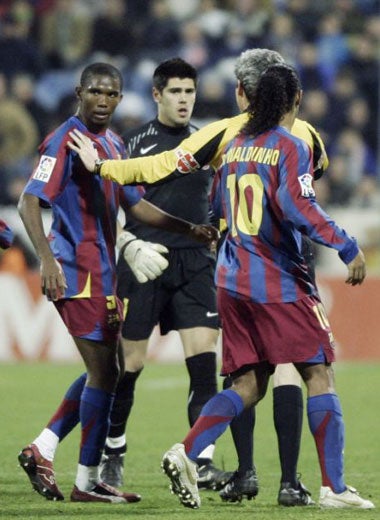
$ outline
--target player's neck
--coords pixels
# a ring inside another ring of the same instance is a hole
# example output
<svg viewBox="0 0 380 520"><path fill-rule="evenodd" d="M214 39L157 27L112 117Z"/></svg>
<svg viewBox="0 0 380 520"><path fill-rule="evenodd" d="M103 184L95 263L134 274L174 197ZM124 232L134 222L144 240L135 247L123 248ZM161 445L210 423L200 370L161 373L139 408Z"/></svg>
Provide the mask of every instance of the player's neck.
<svg viewBox="0 0 380 520"><path fill-rule="evenodd" d="M295 111L291 111L291 112L286 113L281 120L280 119L279 125L284 127L290 132L295 120L296 115Z"/></svg>

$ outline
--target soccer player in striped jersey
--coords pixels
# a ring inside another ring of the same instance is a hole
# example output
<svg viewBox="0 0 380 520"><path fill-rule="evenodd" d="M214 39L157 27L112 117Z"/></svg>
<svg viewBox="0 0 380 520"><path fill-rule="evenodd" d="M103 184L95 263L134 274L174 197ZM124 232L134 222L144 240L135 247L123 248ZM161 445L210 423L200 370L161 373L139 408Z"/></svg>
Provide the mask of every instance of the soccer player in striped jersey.
<svg viewBox="0 0 380 520"><path fill-rule="evenodd" d="M334 222L317 204L313 187L313 172L312 153L304 141L292 135L291 130L301 99L302 93L298 77L293 68L282 63L269 67L261 76L254 94L249 100L248 119L237 136L227 146L222 157L222 163L215 176L211 197L215 213L226 219L228 231L218 256L216 278L218 305L223 331L223 356L222 373L232 376L232 387L219 393L205 405L198 420L181 443L176 444L164 454L162 465L171 482L172 489L185 507L196 508L201 505L196 482L196 457L206 444L216 440L226 429L234 418L264 397L270 375L278 363L294 363L307 387L307 411L309 426L315 441L322 478L319 505L326 508L372 509L375 504L359 496L355 489L346 484L343 471L344 425L339 399L335 391L330 365L334 360L334 340L324 308L308 273L301 252L301 232L321 244L335 249L348 269L346 283L354 286L363 282L366 273L364 256L356 241Z"/></svg>
<svg viewBox="0 0 380 520"><path fill-rule="evenodd" d="M120 189L115 183L88 175L79 158L66 144L74 128L84 133L102 158L126 157L126 151L122 139L109 128L113 113L122 98L122 78L120 72L110 64L94 63L85 68L76 91L78 102L77 113L48 135L40 147L40 159L19 201L19 212L41 263L42 291L55 306L72 337L85 365L87 373L78 378L68 390L60 406L38 437L19 454L19 462L27 474L35 490L49 500L60 500L64 498L56 483L52 462L58 444L80 422L82 430L79 461L75 483L70 497L72 501L82 502L126 503L140 501L140 495L121 491L102 482L99 476L99 464L109 426L109 418L119 373L118 344L122 314L122 305L116 294L115 245ZM124 187L121 193L132 211L144 203L145 222L203 238L207 243L210 227L194 226L185 220L175 219L142 199L142 189L135 187ZM52 225L48 239L42 224L41 207L50 207L52 211ZM123 255L132 247L134 260L138 259L142 247L134 237L124 244Z"/></svg>

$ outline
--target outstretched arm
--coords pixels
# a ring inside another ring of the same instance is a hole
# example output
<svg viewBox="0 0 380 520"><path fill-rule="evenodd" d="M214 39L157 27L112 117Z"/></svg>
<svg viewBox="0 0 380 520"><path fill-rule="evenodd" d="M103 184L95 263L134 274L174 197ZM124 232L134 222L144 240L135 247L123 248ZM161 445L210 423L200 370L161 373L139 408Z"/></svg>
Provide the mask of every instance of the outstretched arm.
<svg viewBox="0 0 380 520"><path fill-rule="evenodd" d="M178 233L187 235L194 240L210 245L219 238L219 231L214 227L210 225L202 224L197 225L183 219L174 216L162 210L156 206L145 200L141 199L138 203L127 210L136 220L138 220L144 224L163 229L170 232Z"/></svg>
<svg viewBox="0 0 380 520"><path fill-rule="evenodd" d="M149 280L153 280L160 276L168 266L168 261L163 255L169 251L164 245L141 240L128 231L122 230L118 222L118 234L117 245L120 251L136 278L140 283L144 283ZM209 225L196 225L182 219L173 216L165 212L156 206L141 198L138 203L130 207L127 211L137 220L145 224L172 232L176 232L188 235L193 239L212 246L217 241L219 234L217 229Z"/></svg>

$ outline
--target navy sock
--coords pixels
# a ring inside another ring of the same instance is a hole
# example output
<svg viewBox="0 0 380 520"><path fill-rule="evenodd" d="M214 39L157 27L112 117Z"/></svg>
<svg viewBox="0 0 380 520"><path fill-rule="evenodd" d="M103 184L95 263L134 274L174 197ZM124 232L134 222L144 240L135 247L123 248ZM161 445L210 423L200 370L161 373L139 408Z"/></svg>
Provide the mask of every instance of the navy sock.
<svg viewBox="0 0 380 520"><path fill-rule="evenodd" d="M244 406L241 397L235 392L231 390L223 390L209 400L209 401L203 408L201 414L183 442L185 446L185 450L190 459L195 461L204 448L214 443L219 436L224 432L234 417L241 413Z"/></svg>
<svg viewBox="0 0 380 520"><path fill-rule="evenodd" d="M84 373L74 381L66 393L64 398L57 410L48 423L47 428L54 432L58 437L61 442L74 428L79 422L79 412L81 396L86 382L87 374Z"/></svg>
<svg viewBox="0 0 380 520"><path fill-rule="evenodd" d="M99 389L92 388L85 386L80 405L80 417L82 429L79 463L86 466L95 466L99 465L102 453L105 443L110 423L109 418L114 395Z"/></svg>
<svg viewBox="0 0 380 520"><path fill-rule="evenodd" d="M307 411L310 429L314 437L317 449L319 462L322 475L322 485L330 487L336 493L342 493L346 488L344 481L344 461L343 457L344 445L344 425L341 408L338 396L334 394L323 394L308 398L307 405Z"/></svg>

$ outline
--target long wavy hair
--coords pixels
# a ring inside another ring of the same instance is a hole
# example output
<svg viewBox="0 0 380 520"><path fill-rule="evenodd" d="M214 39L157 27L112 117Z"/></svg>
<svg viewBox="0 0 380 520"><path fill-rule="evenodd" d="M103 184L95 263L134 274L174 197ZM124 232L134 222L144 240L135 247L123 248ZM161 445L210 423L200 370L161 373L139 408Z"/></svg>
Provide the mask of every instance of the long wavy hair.
<svg viewBox="0 0 380 520"><path fill-rule="evenodd" d="M301 89L301 84L295 69L288 65L284 64L277 64L270 66L262 73L258 82L257 87L253 95L248 108L249 119L242 129L241 133L255 137L260 134L265 132L278 125L284 115L292 109L297 94Z"/></svg>

